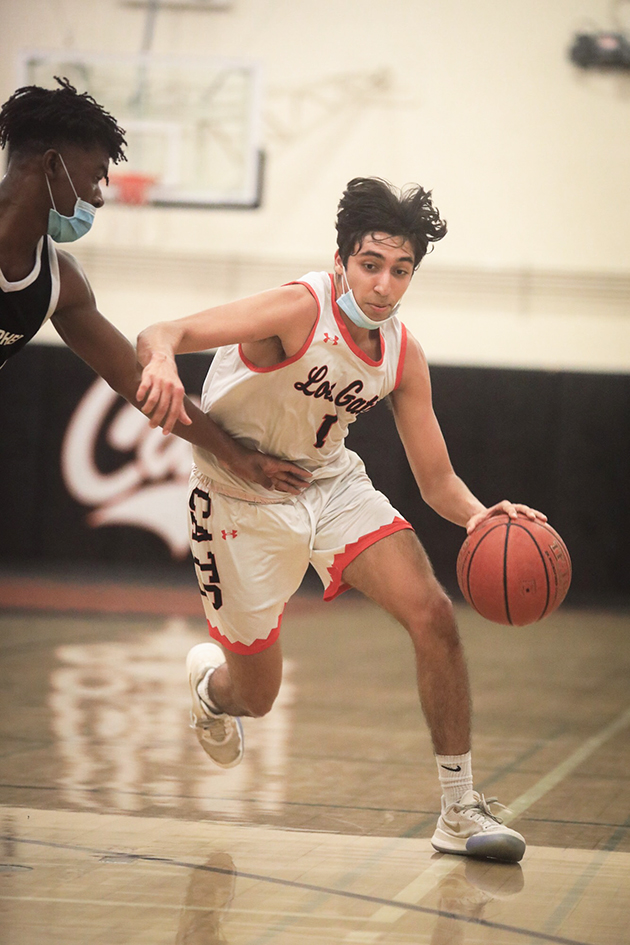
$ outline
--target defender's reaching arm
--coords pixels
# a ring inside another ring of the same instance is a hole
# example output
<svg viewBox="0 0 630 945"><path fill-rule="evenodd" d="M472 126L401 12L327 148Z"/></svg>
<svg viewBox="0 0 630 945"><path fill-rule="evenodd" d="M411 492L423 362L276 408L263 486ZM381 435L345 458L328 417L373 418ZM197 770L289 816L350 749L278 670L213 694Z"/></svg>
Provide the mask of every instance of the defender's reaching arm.
<svg viewBox="0 0 630 945"><path fill-rule="evenodd" d="M54 326L66 344L114 389L136 407L151 416L151 408L136 399L141 375L135 350L128 340L98 311L92 290L78 262L69 254L58 252L61 288L58 306L52 318ZM168 409L150 420L152 426L162 426L165 433L171 432L211 452L229 469L244 479L284 492L298 494L309 479L308 474L293 464L246 448L239 444L185 396L184 388L175 369L175 376L171 381Z"/></svg>

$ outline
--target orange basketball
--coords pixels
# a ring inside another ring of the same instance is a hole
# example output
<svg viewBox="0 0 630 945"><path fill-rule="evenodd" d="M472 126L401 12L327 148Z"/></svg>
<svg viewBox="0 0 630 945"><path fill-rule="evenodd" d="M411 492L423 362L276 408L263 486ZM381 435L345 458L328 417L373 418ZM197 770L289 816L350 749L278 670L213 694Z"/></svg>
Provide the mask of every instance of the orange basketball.
<svg viewBox="0 0 630 945"><path fill-rule="evenodd" d="M523 626L540 620L554 611L564 600L570 585L572 572L570 556L562 539L550 525L519 514L516 520L503 513L485 520L465 539L457 560L457 577L459 586L466 600L476 611L489 620L500 624Z"/></svg>

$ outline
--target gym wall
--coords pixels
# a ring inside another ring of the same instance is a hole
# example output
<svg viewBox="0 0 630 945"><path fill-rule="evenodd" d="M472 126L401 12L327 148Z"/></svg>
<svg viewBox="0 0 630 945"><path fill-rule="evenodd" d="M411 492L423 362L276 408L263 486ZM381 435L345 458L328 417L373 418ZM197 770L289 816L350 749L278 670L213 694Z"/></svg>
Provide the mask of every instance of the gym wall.
<svg viewBox="0 0 630 945"><path fill-rule="evenodd" d="M609 0L441 0L393 0L390 10L375 0L229 0L218 10L195 10L192 4L161 1L149 36L149 4L124 0L5 0L2 6L3 55L0 59L0 92L6 99L19 81L16 65L20 50L37 49L136 54L143 47L158 55L233 57L259 61L264 75L260 125L265 168L261 208L240 212L109 206L100 211L91 234L73 247L91 279L102 311L131 339L150 321L186 314L330 266L335 244L334 216L344 185L356 175L378 175L401 185L414 180L431 189L450 231L423 264L405 304L404 318L435 364L625 372L630 368L630 179L626 169L630 131L630 73L583 71L569 61L568 52L576 31L615 28ZM41 340L56 342L54 330L48 325Z"/></svg>
<svg viewBox="0 0 630 945"><path fill-rule="evenodd" d="M0 568L47 572L59 568L91 568L106 564L129 576L135 571L161 579L193 579L187 542L186 497L191 448L185 442L150 429L144 417L117 396L66 348L31 344L0 372L0 401L3 406L3 462L0 467L3 527L0 531ZM612 602L628 598L630 512L626 495L630 472L630 376L438 366L433 372L434 402L456 469L483 502L492 503L506 496L542 508L568 545L575 567L568 602ZM443 520L422 502L406 461L387 402L383 402L353 425L348 442L364 459L376 486L386 493L417 530L444 585L456 596L455 560L464 536L463 530ZM211 358L203 354L180 357L180 371L190 392L199 391Z"/></svg>
<svg viewBox="0 0 630 945"><path fill-rule="evenodd" d="M576 569L571 595L613 596L628 593L628 386L630 374L630 182L627 159L630 136L630 73L582 71L567 59L575 31L615 28L609 0L441 0L395 0L386 8L375 0L236 0L217 12L177 9L164 0L149 41L152 54L245 57L261 62L265 79L260 124L265 170L261 207L239 212L108 206L99 211L92 232L70 249L83 263L102 311L131 339L149 322L179 316L281 284L311 269L330 268L335 242L334 220L339 195L352 176L374 174L402 184L413 180L431 188L450 233L423 262L404 301L402 318L424 346L432 368L436 406L457 470L485 502L507 495L543 507L570 547ZM21 566L103 561L189 572L173 497L184 488L189 458L186 445L149 436L132 410L118 406L85 366L62 347L50 323L27 349L0 372L2 512L1 561ZM4 0L0 92L3 102L18 86L17 58L26 48L132 54L147 46L148 5L120 0ZM463 534L420 504L385 405L355 425L350 444L358 444L376 481L417 525L443 581L453 587L455 555ZM68 423L79 410L71 454L79 472L63 474ZM184 367L191 391L199 390L206 361L201 356ZM138 493L144 497L141 512L124 503ZM128 524L135 513L152 527Z"/></svg>

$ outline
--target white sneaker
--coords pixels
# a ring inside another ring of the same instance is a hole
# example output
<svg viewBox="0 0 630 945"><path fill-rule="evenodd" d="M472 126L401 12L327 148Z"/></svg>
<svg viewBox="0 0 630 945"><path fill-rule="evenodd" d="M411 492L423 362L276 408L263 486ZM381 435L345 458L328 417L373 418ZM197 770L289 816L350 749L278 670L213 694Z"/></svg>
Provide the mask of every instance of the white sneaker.
<svg viewBox="0 0 630 945"><path fill-rule="evenodd" d="M504 825L500 819L491 812L489 804L497 803L495 797L486 801L485 797L472 790L466 792L459 802L446 806L442 797L442 811L434 834L431 841L433 848L439 852L474 856L499 860L505 862L519 862L525 852L526 844L524 838L514 830Z"/></svg>
<svg viewBox="0 0 630 945"><path fill-rule="evenodd" d="M243 732L240 718L223 713L219 714L213 713L198 696L197 687L209 670L215 669L226 661L219 645L208 643L203 643L195 646L188 652L186 664L192 701L191 718L191 726L195 731L201 746L214 762L224 768L229 768L237 765L243 757L244 743Z"/></svg>

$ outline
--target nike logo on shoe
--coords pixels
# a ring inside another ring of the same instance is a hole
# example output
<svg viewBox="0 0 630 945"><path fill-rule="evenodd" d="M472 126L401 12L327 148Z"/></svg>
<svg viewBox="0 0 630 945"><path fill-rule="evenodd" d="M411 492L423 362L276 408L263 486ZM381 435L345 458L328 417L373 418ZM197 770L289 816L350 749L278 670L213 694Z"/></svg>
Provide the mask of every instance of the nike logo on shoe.
<svg viewBox="0 0 630 945"><path fill-rule="evenodd" d="M449 765L441 764L441 767L449 771L454 772L458 772L462 770L460 765L451 766Z"/></svg>

